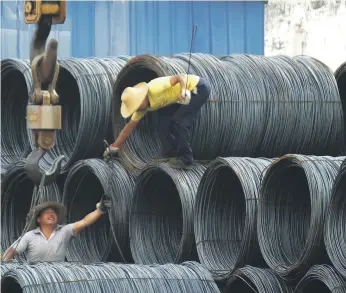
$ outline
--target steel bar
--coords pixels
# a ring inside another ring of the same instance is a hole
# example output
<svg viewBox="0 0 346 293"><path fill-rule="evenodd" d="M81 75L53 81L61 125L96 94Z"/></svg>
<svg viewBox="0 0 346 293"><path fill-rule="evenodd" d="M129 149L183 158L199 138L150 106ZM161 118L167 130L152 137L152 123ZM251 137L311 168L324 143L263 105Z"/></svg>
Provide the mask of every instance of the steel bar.
<svg viewBox="0 0 346 293"><path fill-rule="evenodd" d="M332 71L319 61L304 55L291 58L282 56L269 57L246 55L237 55L217 58L211 55L195 53L191 58L190 73L198 75L208 80L211 85L211 95L209 101L203 106L195 124L191 131L191 144L196 160L212 160L218 156L257 157L275 157L291 153L297 153L309 155L339 155L341 149L345 149L344 140L344 121L341 103L336 81ZM120 116L121 94L125 88L144 81L148 82L157 77L187 72L189 54L179 54L168 57L157 57L149 55L143 55L132 58L119 73L114 87L112 113L114 138L117 136L127 121ZM139 127L126 141L120 154L128 165L140 169L162 150L157 130L160 123L156 112L150 112L140 123Z"/></svg>
<svg viewBox="0 0 346 293"><path fill-rule="evenodd" d="M201 262L212 272L214 279L222 281L227 280L234 271L242 267L246 264L250 264L256 266L265 266L259 247L257 240L256 226L257 220L257 208L259 197L261 179L272 160L261 158L256 159L231 157L232 158L218 158L209 165L202 178L199 186L195 204L194 227L198 255Z"/></svg>
<svg viewBox="0 0 346 293"><path fill-rule="evenodd" d="M111 207L107 215L105 215L93 225L84 231L75 239L70 244L67 255L67 260L72 261L93 262L109 260L132 262L129 243L129 219L130 205L133 197L134 181L134 177L126 171L118 161L111 161L107 163L99 159L88 159L77 162L70 170L67 176L64 187L63 198L64 203L68 208L68 222L72 222L80 220L89 213L95 210L96 205L104 195L106 200L111 200Z"/></svg>
<svg viewBox="0 0 346 293"><path fill-rule="evenodd" d="M194 235L194 226L193 219L195 199L199 183L205 169L204 165L196 164L192 169L187 171L172 169L165 163L160 164L151 164L139 174L136 184L130 217L130 241L132 256L136 263L148 264L157 263L178 263L189 260L198 260L197 256Z"/></svg>
<svg viewBox="0 0 346 293"><path fill-rule="evenodd" d="M289 282L296 282L305 274L312 264L328 262L323 239L323 233L326 215L331 198L333 183L344 157L323 157L296 155L287 155L273 162L267 171L262 183L261 192L261 198L258 210L258 221L257 232L261 251L266 263L282 277Z"/></svg>

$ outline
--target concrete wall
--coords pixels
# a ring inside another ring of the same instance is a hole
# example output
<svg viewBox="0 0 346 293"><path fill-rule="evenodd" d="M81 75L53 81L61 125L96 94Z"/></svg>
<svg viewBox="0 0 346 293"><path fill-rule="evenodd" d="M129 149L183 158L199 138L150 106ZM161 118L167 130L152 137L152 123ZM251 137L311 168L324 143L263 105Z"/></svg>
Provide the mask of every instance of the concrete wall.
<svg viewBox="0 0 346 293"><path fill-rule="evenodd" d="M285 54L291 56L303 54L312 56L322 61L334 70L342 63L346 61L346 0L269 0L266 8L265 31L265 55L270 55Z"/></svg>

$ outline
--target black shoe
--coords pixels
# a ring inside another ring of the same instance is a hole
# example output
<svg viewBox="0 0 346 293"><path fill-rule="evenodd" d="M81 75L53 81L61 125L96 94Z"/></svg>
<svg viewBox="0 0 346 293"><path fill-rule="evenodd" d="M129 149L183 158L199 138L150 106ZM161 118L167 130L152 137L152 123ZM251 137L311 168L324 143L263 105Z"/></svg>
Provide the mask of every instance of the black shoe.
<svg viewBox="0 0 346 293"><path fill-rule="evenodd" d="M188 164L183 162L181 159L177 158L172 158L174 159L169 160L169 166L172 168L177 169L181 169L188 170L192 168L193 166L193 164L191 163Z"/></svg>

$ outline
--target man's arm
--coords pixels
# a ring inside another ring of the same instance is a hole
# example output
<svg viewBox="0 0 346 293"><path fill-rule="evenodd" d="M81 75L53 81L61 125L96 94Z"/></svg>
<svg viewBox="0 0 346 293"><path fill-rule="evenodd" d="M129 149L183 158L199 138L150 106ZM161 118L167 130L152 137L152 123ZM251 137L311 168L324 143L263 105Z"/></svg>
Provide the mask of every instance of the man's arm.
<svg viewBox="0 0 346 293"><path fill-rule="evenodd" d="M77 235L78 234L86 228L95 223L103 214L107 213L107 208L104 202L101 199L101 202L96 205L96 210L92 212L87 215L81 220L73 224L73 235Z"/></svg>
<svg viewBox="0 0 346 293"><path fill-rule="evenodd" d="M13 259L15 255L23 253L27 249L28 245L28 237L27 233L22 237L21 237L18 239L7 249L2 258L4 261L8 261Z"/></svg>
<svg viewBox="0 0 346 293"><path fill-rule="evenodd" d="M180 83L181 89L186 89L186 75L175 75L170 78L170 82L171 86L175 86L178 83Z"/></svg>
<svg viewBox="0 0 346 293"><path fill-rule="evenodd" d="M2 259L4 260L2 261L7 261L12 260L17 253L15 249L10 247L9 247L4 254Z"/></svg>
<svg viewBox="0 0 346 293"><path fill-rule="evenodd" d="M136 121L131 119L125 126L122 130L113 144L111 144L111 146L119 148L124 143L128 136L130 136L133 132L137 125L139 121Z"/></svg>

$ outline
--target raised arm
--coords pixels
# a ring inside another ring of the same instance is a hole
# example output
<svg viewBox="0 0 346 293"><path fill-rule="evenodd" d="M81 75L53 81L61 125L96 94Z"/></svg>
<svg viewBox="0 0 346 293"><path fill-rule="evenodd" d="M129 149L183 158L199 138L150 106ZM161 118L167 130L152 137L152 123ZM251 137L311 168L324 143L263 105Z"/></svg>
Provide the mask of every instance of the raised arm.
<svg viewBox="0 0 346 293"><path fill-rule="evenodd" d="M107 207L105 202L102 201L96 205L96 210L92 212L87 215L81 220L73 224L73 234L76 235L78 234L86 228L95 223L103 214L107 213Z"/></svg>

